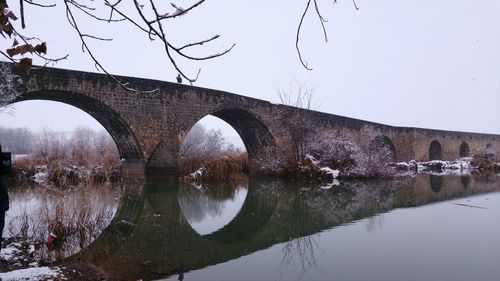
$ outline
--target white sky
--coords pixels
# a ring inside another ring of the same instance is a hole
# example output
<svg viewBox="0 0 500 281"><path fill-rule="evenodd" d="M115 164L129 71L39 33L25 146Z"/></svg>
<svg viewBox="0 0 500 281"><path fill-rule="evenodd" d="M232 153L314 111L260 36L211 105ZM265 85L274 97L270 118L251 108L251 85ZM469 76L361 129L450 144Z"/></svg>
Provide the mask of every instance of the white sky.
<svg viewBox="0 0 500 281"><path fill-rule="evenodd" d="M210 37L214 34L222 34L216 43L192 50L198 54L207 54L237 44L232 52L221 58L201 63L179 60L180 65L189 73L195 74L199 66L202 71L196 86L213 88L262 99L277 102L276 85L288 88L293 79L297 79L314 88L316 110L398 126L409 126L500 134L500 16L500 0L469 1L459 0L418 1L414 0L390 1L356 0L360 10L356 11L350 0L340 0L334 5L332 1L318 0L327 22L329 42L324 44L319 23L312 10L306 19L301 39L303 55L314 71L305 70L299 63L295 49L295 30L307 0L277 0L273 1L253 0L207 0L200 8L179 19L168 29L176 45ZM114 42L91 42L95 53L111 73L123 75L174 81L177 74L162 51L159 42L151 42L127 24L112 25L81 22L81 28L87 33L114 38ZM58 63L56 67L96 72L90 59L82 52L75 33L66 22L64 11L60 3L57 9L41 9L30 6L26 13L28 29L26 35L35 35L48 42L49 55L55 57L70 54L69 60ZM67 131L77 125L97 126L83 112L58 106L51 103L32 102L18 105L14 118L0 114L0 126L25 126L35 129L45 126L58 130ZM192 2L178 0L177 4L186 8ZM8 47L5 40L0 40L1 49ZM214 127L220 126L208 120Z"/></svg>

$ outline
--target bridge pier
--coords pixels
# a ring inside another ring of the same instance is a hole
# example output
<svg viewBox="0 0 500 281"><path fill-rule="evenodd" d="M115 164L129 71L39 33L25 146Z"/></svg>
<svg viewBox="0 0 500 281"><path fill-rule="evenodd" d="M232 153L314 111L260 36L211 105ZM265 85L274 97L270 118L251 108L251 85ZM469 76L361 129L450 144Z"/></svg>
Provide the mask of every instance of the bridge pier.
<svg viewBox="0 0 500 281"><path fill-rule="evenodd" d="M121 169L122 177L127 178L131 178L144 179L146 175L145 174L145 165L143 160L141 159L131 159L129 160L122 160L121 167Z"/></svg>

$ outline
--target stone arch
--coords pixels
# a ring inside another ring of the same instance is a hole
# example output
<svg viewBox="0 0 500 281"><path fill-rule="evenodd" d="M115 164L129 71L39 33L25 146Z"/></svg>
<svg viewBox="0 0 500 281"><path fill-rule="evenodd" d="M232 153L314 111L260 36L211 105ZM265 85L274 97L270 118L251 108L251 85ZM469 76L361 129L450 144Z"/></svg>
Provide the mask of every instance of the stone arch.
<svg viewBox="0 0 500 281"><path fill-rule="evenodd" d="M388 162L395 162L397 158L396 149L394 144L390 138L384 135L379 135L370 141L370 150L375 153L378 153L383 161Z"/></svg>
<svg viewBox="0 0 500 281"><path fill-rule="evenodd" d="M442 149L440 142L436 140L433 140L430 145L429 150L429 160L443 160Z"/></svg>
<svg viewBox="0 0 500 281"><path fill-rule="evenodd" d="M460 157L469 157L470 155L470 150L469 146L467 142L462 142L460 146L459 158Z"/></svg>
<svg viewBox="0 0 500 281"><path fill-rule="evenodd" d="M221 119L226 122L235 129L240 136L246 148L249 158L259 153L262 149L269 148L274 148L276 145L274 138L269 129L258 116L248 110L236 108L231 108L227 109L223 109L215 111L210 114Z"/></svg>
<svg viewBox="0 0 500 281"><path fill-rule="evenodd" d="M137 140L127 124L118 113L100 101L80 93L70 92L55 90L44 90L24 93L17 98L14 102L28 101L33 100L44 100L60 102L69 105L73 106L87 113L103 126L112 137L117 147L121 159L125 159L130 164L143 164L143 157Z"/></svg>
<svg viewBox="0 0 500 281"><path fill-rule="evenodd" d="M251 174L259 170L256 160L267 155L275 156L274 152L276 151L276 143L275 139L267 125L255 114L249 110L238 108L222 108L209 113L209 114L222 120L231 126L239 135L244 145L247 152L250 172ZM205 116L201 116L201 118L197 121L201 120ZM194 122L190 128L197 122Z"/></svg>

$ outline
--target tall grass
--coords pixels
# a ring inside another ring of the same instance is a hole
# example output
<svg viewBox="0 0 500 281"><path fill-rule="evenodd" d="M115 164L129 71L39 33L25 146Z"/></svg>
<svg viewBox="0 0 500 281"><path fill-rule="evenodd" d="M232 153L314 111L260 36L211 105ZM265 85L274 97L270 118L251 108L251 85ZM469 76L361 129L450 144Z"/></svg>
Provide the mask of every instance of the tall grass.
<svg viewBox="0 0 500 281"><path fill-rule="evenodd" d="M205 156L199 155L192 155L180 159L179 164L182 174L189 180L197 180L209 182L215 182L239 179L245 176L248 172L248 157L246 152L238 149L232 149L230 150L221 151L217 154Z"/></svg>
<svg viewBox="0 0 500 281"><path fill-rule="evenodd" d="M41 259L51 261L57 260L73 254L87 246L98 237L111 221L118 206L121 191L108 185L102 186L93 185L84 187L72 188L64 190L56 188L20 187L10 191L11 202L11 211L8 212L7 229L10 236L19 238L23 241L37 245L37 254ZM49 244L48 240L51 233L54 239Z"/></svg>

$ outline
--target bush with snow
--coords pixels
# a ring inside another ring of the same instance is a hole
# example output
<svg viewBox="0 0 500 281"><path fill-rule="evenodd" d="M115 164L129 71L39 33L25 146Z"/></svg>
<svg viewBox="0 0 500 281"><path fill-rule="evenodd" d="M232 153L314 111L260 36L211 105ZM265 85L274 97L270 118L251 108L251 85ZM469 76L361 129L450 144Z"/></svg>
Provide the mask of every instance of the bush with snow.
<svg viewBox="0 0 500 281"><path fill-rule="evenodd" d="M0 111L5 110L9 104L13 103L20 94L18 89L23 83L22 79L17 75L13 73L12 68L9 64L2 63L0 66Z"/></svg>
<svg viewBox="0 0 500 281"><path fill-rule="evenodd" d="M381 135L376 131L364 128L364 133L367 137L356 143L338 131L325 131L320 133L308 144L307 149L308 153L306 159L310 161L311 157L317 161L315 165L320 167L320 171L324 167L333 170L338 170L340 176L347 177L385 177L393 175L395 171L384 164L391 161L392 152L389 147L382 145L377 142Z"/></svg>

